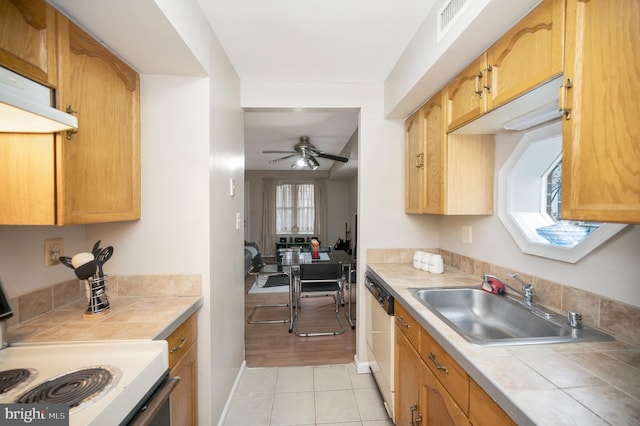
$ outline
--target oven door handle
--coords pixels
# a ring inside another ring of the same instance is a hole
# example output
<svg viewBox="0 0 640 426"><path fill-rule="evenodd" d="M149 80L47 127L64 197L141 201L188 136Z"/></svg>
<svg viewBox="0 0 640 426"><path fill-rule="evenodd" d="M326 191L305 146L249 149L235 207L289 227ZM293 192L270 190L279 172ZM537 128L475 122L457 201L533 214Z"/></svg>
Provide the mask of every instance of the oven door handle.
<svg viewBox="0 0 640 426"><path fill-rule="evenodd" d="M141 413L129 424L132 426L147 426L151 424L151 422L156 416L164 404L169 398L170 395L181 379L177 376L169 379L159 388L145 406L141 408Z"/></svg>

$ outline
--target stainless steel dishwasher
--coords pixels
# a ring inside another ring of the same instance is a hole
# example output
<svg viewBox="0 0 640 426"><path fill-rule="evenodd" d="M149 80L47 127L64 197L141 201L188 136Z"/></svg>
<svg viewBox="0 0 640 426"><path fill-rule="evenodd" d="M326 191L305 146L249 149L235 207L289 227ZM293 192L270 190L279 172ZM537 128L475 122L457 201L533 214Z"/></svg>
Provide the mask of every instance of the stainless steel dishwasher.
<svg viewBox="0 0 640 426"><path fill-rule="evenodd" d="M365 275L365 286L368 290L366 304L367 313L366 332L367 349L369 366L379 390L384 400L384 405L390 417L394 418L395 395L394 378L394 298L368 271Z"/></svg>

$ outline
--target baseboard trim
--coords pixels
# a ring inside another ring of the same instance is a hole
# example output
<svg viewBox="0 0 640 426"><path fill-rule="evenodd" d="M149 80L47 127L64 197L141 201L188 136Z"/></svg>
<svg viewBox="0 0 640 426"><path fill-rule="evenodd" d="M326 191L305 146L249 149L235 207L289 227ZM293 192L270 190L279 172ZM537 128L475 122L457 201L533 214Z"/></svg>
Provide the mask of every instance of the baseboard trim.
<svg viewBox="0 0 640 426"><path fill-rule="evenodd" d="M225 420L230 408L230 406L243 375L247 368L246 364L246 360L243 360L242 364L239 370L231 390L227 399L219 420L217 424L219 426L223 426Z"/></svg>

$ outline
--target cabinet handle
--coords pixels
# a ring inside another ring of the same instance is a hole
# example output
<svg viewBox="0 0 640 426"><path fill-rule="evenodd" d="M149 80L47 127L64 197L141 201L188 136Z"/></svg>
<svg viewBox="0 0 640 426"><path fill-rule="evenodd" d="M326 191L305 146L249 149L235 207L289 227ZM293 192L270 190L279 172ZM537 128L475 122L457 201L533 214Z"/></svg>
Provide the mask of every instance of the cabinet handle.
<svg viewBox="0 0 640 426"><path fill-rule="evenodd" d="M559 112L563 112L566 120L571 120L571 107L567 105L567 91L573 87L573 82L571 78L568 78L566 84L560 86L559 93Z"/></svg>
<svg viewBox="0 0 640 426"><path fill-rule="evenodd" d="M418 417L416 419L415 415L417 410L417 403L415 403L410 407L411 415L411 421L410 425L412 426L416 426L417 424L422 422L422 413L418 413Z"/></svg>
<svg viewBox="0 0 640 426"><path fill-rule="evenodd" d="M481 99L482 97L483 91L481 88L481 80L483 77L483 73L481 70L475 77L475 92Z"/></svg>
<svg viewBox="0 0 640 426"><path fill-rule="evenodd" d="M397 320L402 326L406 328L410 328L410 324L409 324L405 321L404 320L400 315L399 317L398 315Z"/></svg>
<svg viewBox="0 0 640 426"><path fill-rule="evenodd" d="M416 155L416 163L415 167L418 168L423 168L424 166L424 153L419 153L421 154Z"/></svg>
<svg viewBox="0 0 640 426"><path fill-rule="evenodd" d="M186 343L187 342L187 338L186 337L182 337L179 344L178 345L173 347L170 349L170 353L173 353L178 351L182 349Z"/></svg>
<svg viewBox="0 0 640 426"><path fill-rule="evenodd" d="M67 140L71 140L73 135L77 133L79 131L77 130L69 130L67 131L66 132L66 138ZM72 106L69 104L67 104L65 110L66 113L75 115L78 112L75 110L73 110Z"/></svg>
<svg viewBox="0 0 640 426"><path fill-rule="evenodd" d="M436 360L436 356L434 353L430 352L428 356L429 359L431 360L438 370L442 371L447 374L448 374L448 368L441 364Z"/></svg>
<svg viewBox="0 0 640 426"><path fill-rule="evenodd" d="M491 71L492 73L492 65L490 64L489 63L486 69L487 73L486 79L488 83L489 82L491 81L489 74ZM488 91L486 92L491 93L491 88L492 88L491 84L487 84L483 87Z"/></svg>

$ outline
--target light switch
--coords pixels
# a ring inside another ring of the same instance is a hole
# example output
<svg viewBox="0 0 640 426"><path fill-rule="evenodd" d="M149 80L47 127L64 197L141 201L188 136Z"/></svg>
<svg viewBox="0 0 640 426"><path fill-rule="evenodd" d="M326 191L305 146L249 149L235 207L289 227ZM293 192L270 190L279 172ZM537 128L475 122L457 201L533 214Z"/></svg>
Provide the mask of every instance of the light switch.
<svg viewBox="0 0 640 426"><path fill-rule="evenodd" d="M235 226L236 230L239 230L241 226L242 222L241 215L238 211L236 214L236 224Z"/></svg>
<svg viewBox="0 0 640 426"><path fill-rule="evenodd" d="M229 181L229 192L231 197L234 197L236 191L235 180L234 178L230 178Z"/></svg>

